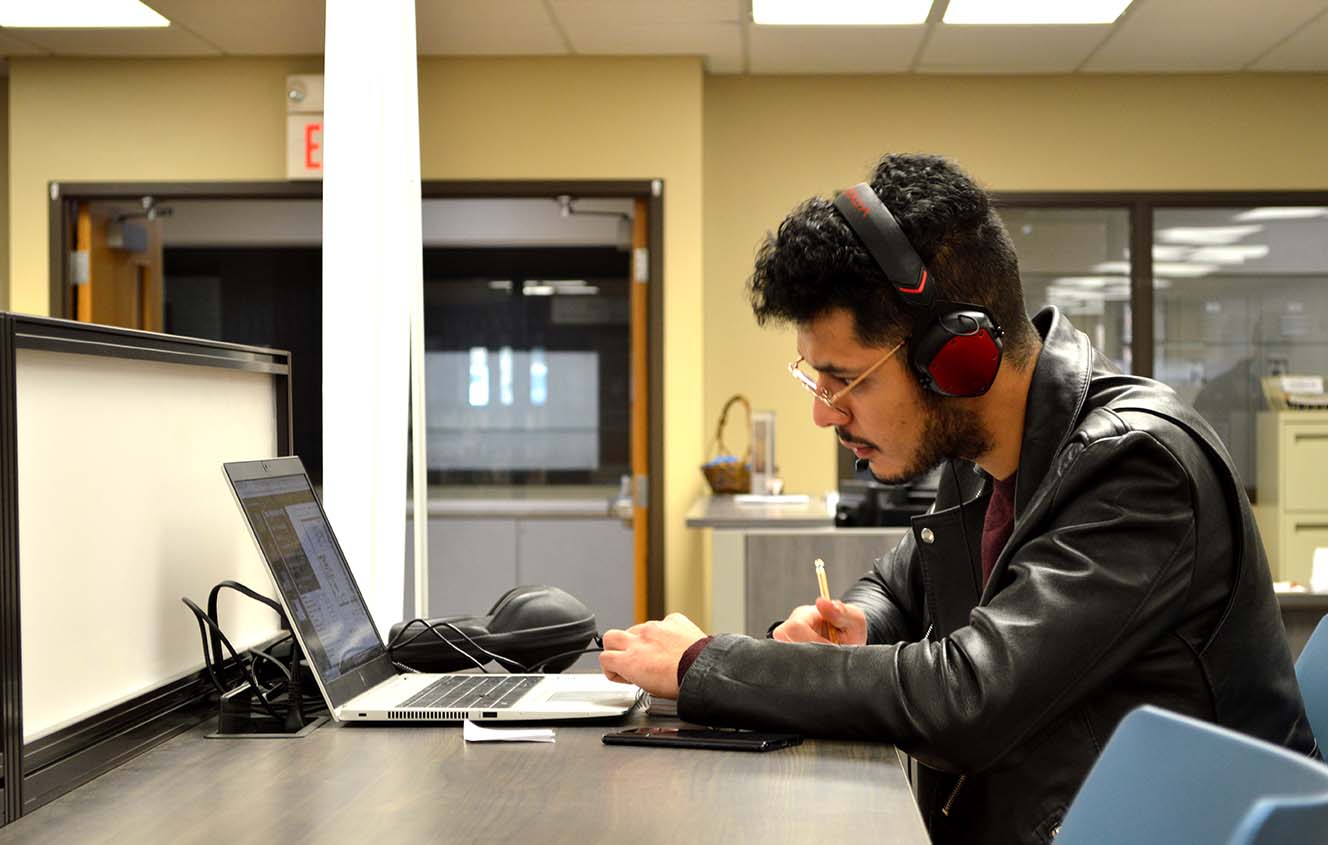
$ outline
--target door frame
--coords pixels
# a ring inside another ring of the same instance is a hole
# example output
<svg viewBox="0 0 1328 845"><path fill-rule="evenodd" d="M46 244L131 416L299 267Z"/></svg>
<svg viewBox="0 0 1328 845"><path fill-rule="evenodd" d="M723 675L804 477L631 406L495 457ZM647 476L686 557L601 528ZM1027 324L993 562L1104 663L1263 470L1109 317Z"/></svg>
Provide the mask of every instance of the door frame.
<svg viewBox="0 0 1328 845"><path fill-rule="evenodd" d="M664 616L664 587L665 535L663 519L664 487L664 396L663 311L664 179L616 180L565 180L422 180L422 199L496 198L501 199L548 198L566 194L582 198L641 198L647 203L649 264L647 336L649 417L648 552L646 571L646 604L650 619ZM322 199L322 181L271 180L267 181L135 182L49 182L49 278L50 316L71 319L70 254L75 205L80 201L138 200L146 195L166 200Z"/></svg>

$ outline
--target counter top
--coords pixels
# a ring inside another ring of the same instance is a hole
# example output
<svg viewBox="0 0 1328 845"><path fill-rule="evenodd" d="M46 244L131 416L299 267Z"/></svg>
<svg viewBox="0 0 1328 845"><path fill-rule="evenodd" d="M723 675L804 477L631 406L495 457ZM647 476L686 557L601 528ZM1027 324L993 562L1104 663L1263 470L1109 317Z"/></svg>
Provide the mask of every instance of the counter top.
<svg viewBox="0 0 1328 845"><path fill-rule="evenodd" d="M429 517L492 518L604 518L618 516L616 504L619 497L618 488L610 486L530 486L431 486L429 490ZM407 501L407 516L413 516L413 502Z"/></svg>
<svg viewBox="0 0 1328 845"><path fill-rule="evenodd" d="M740 503L731 494L700 497L686 515L686 525L690 528L707 528L737 530L772 528L801 528L834 527L834 511L823 496L811 496L805 503L781 504Z"/></svg>

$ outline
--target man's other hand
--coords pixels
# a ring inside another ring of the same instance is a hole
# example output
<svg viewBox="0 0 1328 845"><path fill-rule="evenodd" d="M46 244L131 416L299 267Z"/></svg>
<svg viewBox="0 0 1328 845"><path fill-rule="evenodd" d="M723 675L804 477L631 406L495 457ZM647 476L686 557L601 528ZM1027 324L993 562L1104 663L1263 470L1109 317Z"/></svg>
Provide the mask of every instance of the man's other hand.
<svg viewBox="0 0 1328 845"><path fill-rule="evenodd" d="M829 643L827 626L838 629L839 645L864 645L866 641L867 625L864 611L858 606L840 601L817 598L815 605L799 606L792 611L787 620L776 627L772 633L774 639L786 642L802 642Z"/></svg>
<svg viewBox="0 0 1328 845"><path fill-rule="evenodd" d="M682 613L671 613L662 620L642 623L625 630L610 629L603 636L604 651L599 655L603 673L612 681L635 684L654 696L676 700L679 690L677 674L679 662L684 652L693 644L707 635Z"/></svg>

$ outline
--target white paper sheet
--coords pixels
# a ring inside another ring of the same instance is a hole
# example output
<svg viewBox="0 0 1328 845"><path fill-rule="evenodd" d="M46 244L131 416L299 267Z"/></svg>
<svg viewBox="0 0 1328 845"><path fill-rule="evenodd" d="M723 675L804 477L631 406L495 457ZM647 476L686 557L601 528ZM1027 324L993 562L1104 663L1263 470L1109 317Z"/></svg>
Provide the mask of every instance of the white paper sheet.
<svg viewBox="0 0 1328 845"><path fill-rule="evenodd" d="M525 729L499 729L483 727L468 720L463 720L463 737L466 742L493 742L497 741L520 742L544 742L551 743L555 741L554 730L545 728Z"/></svg>

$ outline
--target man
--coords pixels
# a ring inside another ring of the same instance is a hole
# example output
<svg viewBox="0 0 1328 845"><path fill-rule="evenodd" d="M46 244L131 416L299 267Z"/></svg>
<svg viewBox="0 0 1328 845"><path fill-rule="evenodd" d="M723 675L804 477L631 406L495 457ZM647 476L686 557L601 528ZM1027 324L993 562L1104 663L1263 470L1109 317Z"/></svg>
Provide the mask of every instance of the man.
<svg viewBox="0 0 1328 845"><path fill-rule="evenodd" d="M761 247L749 288L756 318L796 326L798 365L790 368L816 395L812 414L883 481L899 482L944 464L935 506L841 599L798 608L766 639L706 635L681 614L604 635L604 672L678 701L679 715L691 722L892 741L919 761L916 795L935 843L1047 842L1119 719L1145 702L1209 720L1307 754L1316 754L1250 506L1216 434L1164 384L1118 373L1054 307L1027 319L1014 248L986 193L950 161L929 155L891 155L880 162L870 180L830 201L814 197L791 213Z"/></svg>

